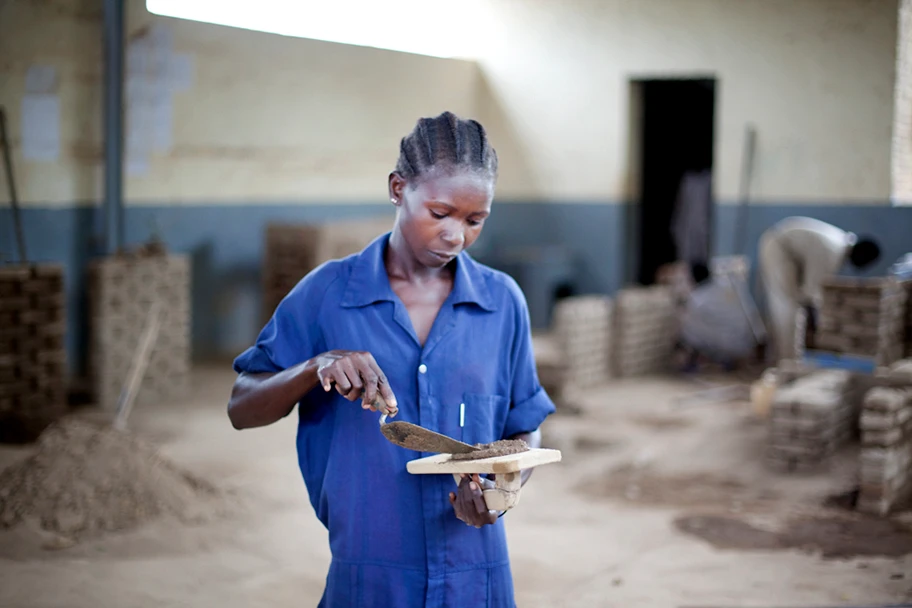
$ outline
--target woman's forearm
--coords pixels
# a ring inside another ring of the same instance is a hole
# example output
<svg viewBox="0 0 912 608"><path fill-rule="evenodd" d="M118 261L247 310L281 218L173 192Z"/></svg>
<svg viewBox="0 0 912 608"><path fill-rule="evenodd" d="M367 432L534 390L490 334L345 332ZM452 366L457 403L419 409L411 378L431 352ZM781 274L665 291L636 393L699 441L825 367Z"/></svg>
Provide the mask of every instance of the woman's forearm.
<svg viewBox="0 0 912 608"><path fill-rule="evenodd" d="M316 371L316 365L311 359L300 364L277 373L261 373L257 374L241 373L236 380L228 404L228 415L234 428L239 429L267 426L287 416L302 397L320 383Z"/></svg>

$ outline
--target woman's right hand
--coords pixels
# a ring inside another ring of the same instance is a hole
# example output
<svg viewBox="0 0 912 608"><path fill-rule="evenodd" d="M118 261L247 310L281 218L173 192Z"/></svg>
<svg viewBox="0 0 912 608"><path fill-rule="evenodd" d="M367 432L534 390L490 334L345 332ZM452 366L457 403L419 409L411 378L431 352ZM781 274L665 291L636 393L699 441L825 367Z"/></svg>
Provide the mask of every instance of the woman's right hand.
<svg viewBox="0 0 912 608"><path fill-rule="evenodd" d="M362 408L374 411L380 410L391 417L395 416L398 411L397 401L385 375L373 357L369 352L357 351L333 350L322 354L314 359L317 369L317 376L324 390L328 392L334 385L337 392L350 401L361 400Z"/></svg>

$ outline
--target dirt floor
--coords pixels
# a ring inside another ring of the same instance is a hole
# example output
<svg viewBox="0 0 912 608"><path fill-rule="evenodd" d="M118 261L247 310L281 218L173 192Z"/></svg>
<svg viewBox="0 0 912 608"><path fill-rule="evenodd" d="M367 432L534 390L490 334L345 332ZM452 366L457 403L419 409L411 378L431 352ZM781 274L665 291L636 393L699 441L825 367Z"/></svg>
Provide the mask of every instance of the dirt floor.
<svg viewBox="0 0 912 608"><path fill-rule="evenodd" d="M674 398L701 388L688 380L656 378L619 382L592 392L580 402L581 415L556 414L544 428L546 447L563 449L564 462L539 468L524 491L522 503L506 517L519 607L834 606L912 602L912 516L880 520L861 517L846 509L855 482L854 450L847 448L827 471L789 476L769 472L762 466L763 427L745 403L675 403ZM20 527L0 534L0 607L284 607L315 606L320 597L329 557L326 534L312 514L294 455L295 416L266 429L234 432L224 413L233 373L226 368L196 370L193 397L186 403L136 409L130 423L137 433L159 445L161 455L221 489L221 507L190 523L161 519L129 532L112 534L70 546L48 542L32 529ZM0 447L0 468L29 456L29 449Z"/></svg>

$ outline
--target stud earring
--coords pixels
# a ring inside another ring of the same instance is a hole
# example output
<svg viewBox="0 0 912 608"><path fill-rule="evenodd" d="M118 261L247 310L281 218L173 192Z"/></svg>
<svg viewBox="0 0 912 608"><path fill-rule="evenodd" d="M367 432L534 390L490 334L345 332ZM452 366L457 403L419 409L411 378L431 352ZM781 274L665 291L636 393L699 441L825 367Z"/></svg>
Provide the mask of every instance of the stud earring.
<svg viewBox="0 0 912 608"><path fill-rule="evenodd" d="M391 198L390 200L392 204L396 205L398 204L398 200L395 198Z"/></svg>

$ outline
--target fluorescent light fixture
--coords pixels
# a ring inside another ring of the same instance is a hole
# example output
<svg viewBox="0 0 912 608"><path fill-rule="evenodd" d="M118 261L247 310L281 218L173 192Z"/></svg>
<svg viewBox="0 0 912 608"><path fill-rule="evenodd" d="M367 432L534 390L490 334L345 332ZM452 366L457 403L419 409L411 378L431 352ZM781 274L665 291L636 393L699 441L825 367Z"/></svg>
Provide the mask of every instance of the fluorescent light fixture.
<svg viewBox="0 0 912 608"><path fill-rule="evenodd" d="M477 15L473 15L475 0L193 0L146 0L147 11L158 15L284 35L447 58L472 58L471 49L478 29L472 27L471 22L477 22Z"/></svg>

